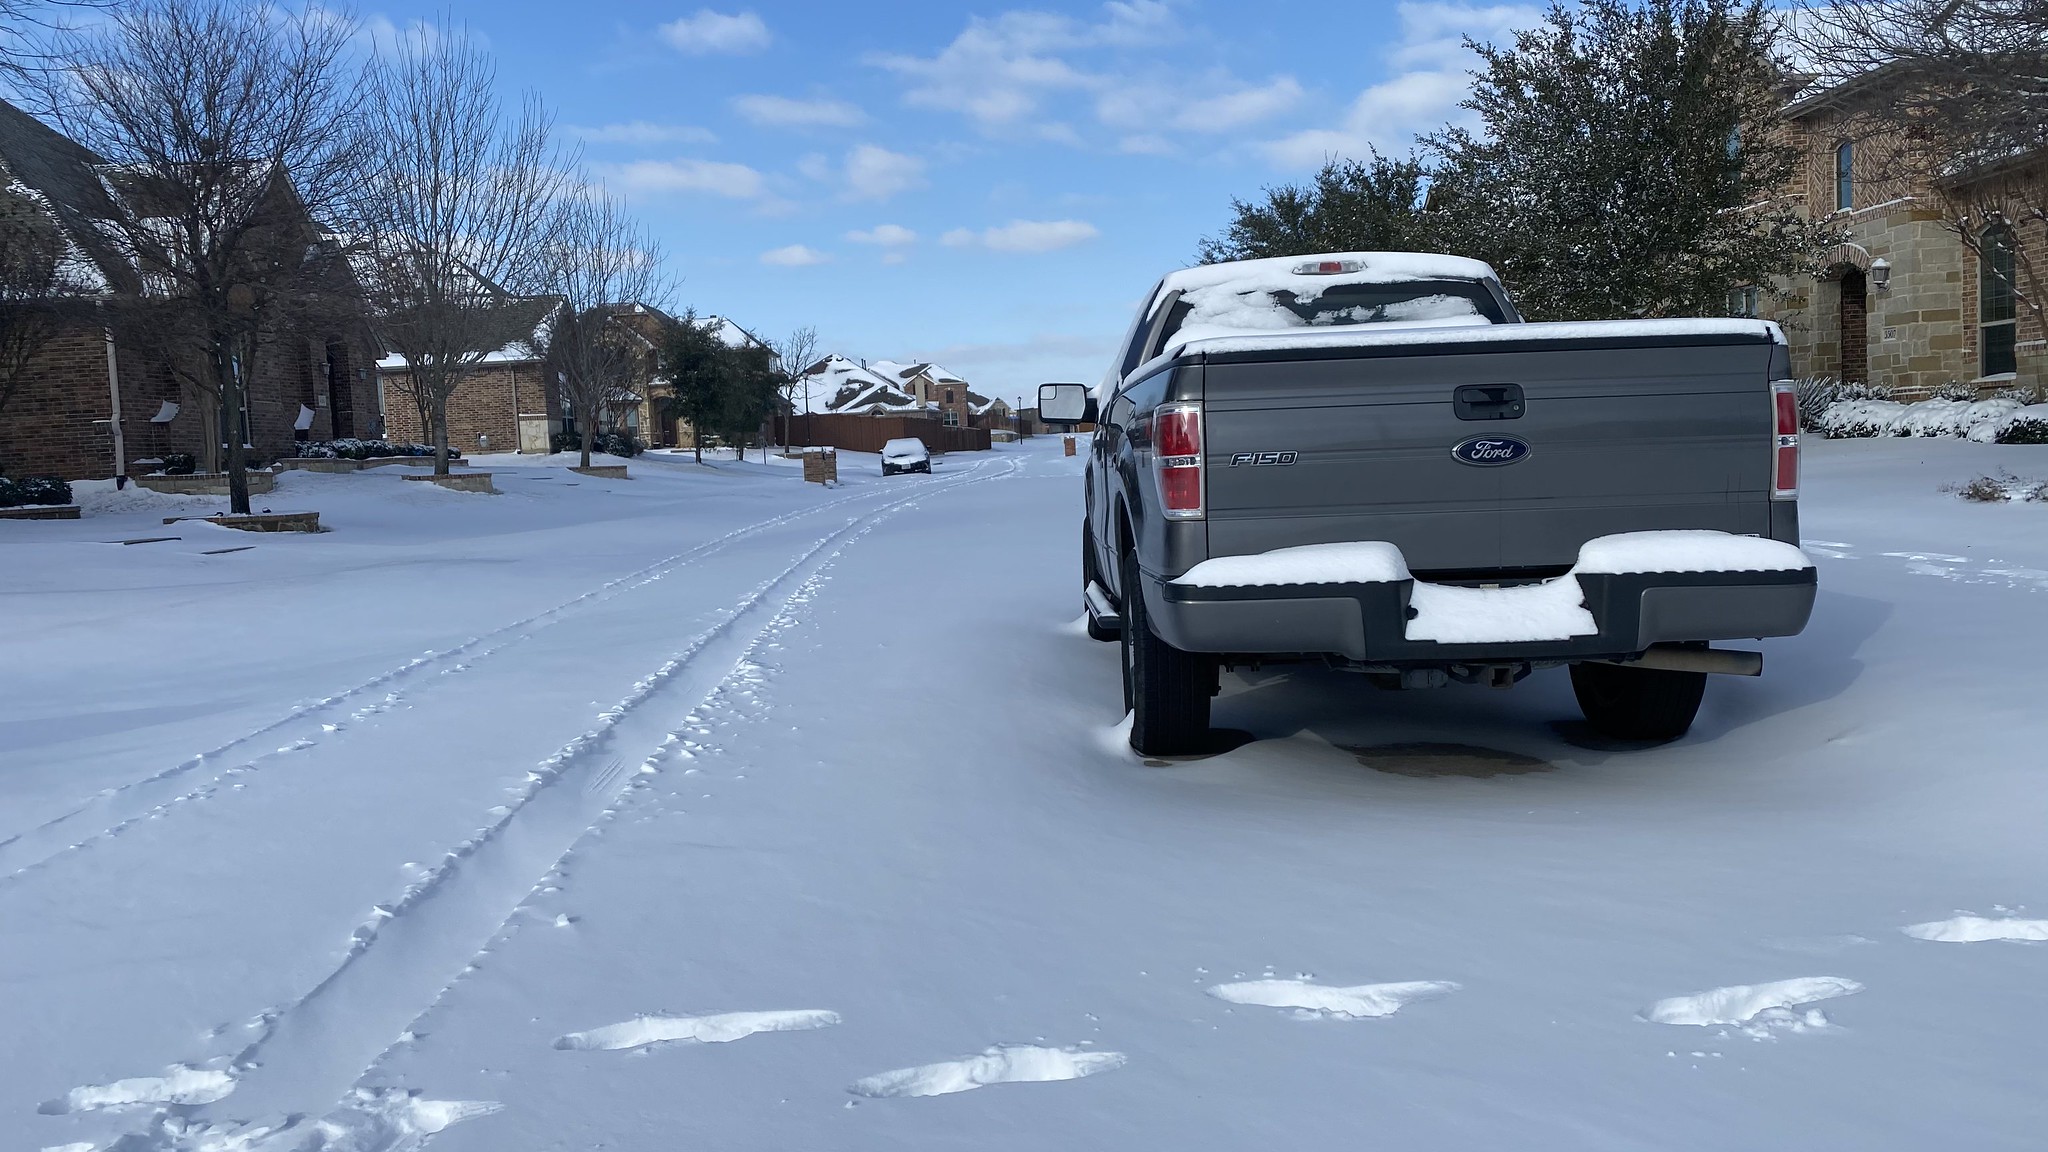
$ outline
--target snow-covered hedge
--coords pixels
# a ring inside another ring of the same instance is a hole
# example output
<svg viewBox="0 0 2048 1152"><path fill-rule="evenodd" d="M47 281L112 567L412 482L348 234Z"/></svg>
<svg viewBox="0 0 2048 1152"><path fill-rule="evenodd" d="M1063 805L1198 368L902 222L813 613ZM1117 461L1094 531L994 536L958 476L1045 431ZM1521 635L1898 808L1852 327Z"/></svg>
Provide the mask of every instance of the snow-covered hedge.
<svg viewBox="0 0 2048 1152"><path fill-rule="evenodd" d="M68 505L74 501L69 483L60 478L52 476L31 476L15 480L0 476L0 507L51 505Z"/></svg>
<svg viewBox="0 0 2048 1152"><path fill-rule="evenodd" d="M344 459L359 460L388 457L433 456L436 450L433 445L425 444L348 438L326 442L311 442L297 445L297 456L303 459Z"/></svg>
<svg viewBox="0 0 2048 1152"><path fill-rule="evenodd" d="M2048 404L2026 404L2015 398L2003 397L1986 400L1933 399L1907 405L1886 399L1844 399L1829 405L1821 415L1818 428L1830 437L1847 438L1886 436L1956 437L1983 443L2048 443Z"/></svg>

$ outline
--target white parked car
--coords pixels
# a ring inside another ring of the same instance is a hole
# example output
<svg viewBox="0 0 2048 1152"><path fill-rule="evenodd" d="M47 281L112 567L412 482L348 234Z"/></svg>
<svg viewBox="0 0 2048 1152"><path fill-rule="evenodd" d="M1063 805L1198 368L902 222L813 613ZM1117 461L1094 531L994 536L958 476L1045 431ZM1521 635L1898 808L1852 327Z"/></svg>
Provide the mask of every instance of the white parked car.
<svg viewBox="0 0 2048 1152"><path fill-rule="evenodd" d="M929 453L922 441L916 438L900 438L887 441L882 449L882 474L886 476L902 472L922 472L928 474L932 471Z"/></svg>

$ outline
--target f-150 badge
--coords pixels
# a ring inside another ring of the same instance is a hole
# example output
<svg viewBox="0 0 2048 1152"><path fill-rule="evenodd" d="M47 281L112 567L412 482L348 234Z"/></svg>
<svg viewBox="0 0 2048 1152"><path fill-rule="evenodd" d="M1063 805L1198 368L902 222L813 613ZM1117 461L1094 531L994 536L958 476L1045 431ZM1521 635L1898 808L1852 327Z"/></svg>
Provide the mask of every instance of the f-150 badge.
<svg viewBox="0 0 2048 1152"><path fill-rule="evenodd" d="M1230 466L1235 467L1242 465L1255 466L1290 466L1296 463L1299 453L1292 451L1277 452L1237 453L1231 457Z"/></svg>
<svg viewBox="0 0 2048 1152"><path fill-rule="evenodd" d="M1461 442L1451 449L1452 456L1462 463L1475 466L1488 467L1509 465L1525 459L1532 451L1528 443L1513 437L1474 437Z"/></svg>

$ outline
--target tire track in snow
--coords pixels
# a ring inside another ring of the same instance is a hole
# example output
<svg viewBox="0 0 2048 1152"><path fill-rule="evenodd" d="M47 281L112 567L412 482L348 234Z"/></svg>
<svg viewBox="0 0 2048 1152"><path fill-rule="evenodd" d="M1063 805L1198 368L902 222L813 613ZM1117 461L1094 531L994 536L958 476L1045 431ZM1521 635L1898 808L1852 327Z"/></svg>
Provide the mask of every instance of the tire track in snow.
<svg viewBox="0 0 2048 1152"><path fill-rule="evenodd" d="M287 1115L287 1129L346 1098L356 1085L463 976L476 969L536 892L557 878L562 861L640 797L664 761L690 758L688 733L702 724L701 712L756 676L755 652L795 623L815 599L837 557L895 513L941 493L1014 475L1015 466L902 497L821 538L790 565L756 587L725 620L700 634L601 716L598 726L565 745L530 772L526 790L393 899L375 906L338 963L302 996L249 1022L258 1033L229 1060L237 1082L233 1096L189 1114L226 1134ZM621 746L651 749L610 793L594 792L587 784L609 771ZM683 717L672 724L664 703L680 703ZM241 1120L212 1119L230 1110Z"/></svg>
<svg viewBox="0 0 2048 1152"><path fill-rule="evenodd" d="M404 689L417 681L464 671L479 660L515 646L585 609L657 582L754 535L879 494L862 492L746 525L607 582L559 604L450 647L425 653L355 685L297 707L279 719L143 778L103 790L68 811L0 841L0 885L7 884L75 850L117 835L138 823L161 816L183 804L205 798L245 776L385 712L406 697ZM190 787L183 777L252 742L274 734L283 744L225 768L198 787ZM967 473L924 485L908 500L976 481L988 462L978 460ZM381 688L385 696L338 715L344 707L360 702ZM91 832L78 832L73 827L89 820L100 825ZM866 516L901 505L903 496Z"/></svg>

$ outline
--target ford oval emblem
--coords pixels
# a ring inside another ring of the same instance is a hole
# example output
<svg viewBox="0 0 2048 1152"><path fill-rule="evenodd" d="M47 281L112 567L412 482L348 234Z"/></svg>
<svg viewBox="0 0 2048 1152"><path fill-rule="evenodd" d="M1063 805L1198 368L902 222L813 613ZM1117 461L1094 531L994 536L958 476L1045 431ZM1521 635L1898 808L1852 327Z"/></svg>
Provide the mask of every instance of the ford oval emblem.
<svg viewBox="0 0 2048 1152"><path fill-rule="evenodd" d="M1454 458L1465 464L1484 467L1503 466L1516 463L1526 458L1532 450L1527 443L1514 437L1493 436L1470 438L1456 445L1451 451Z"/></svg>

